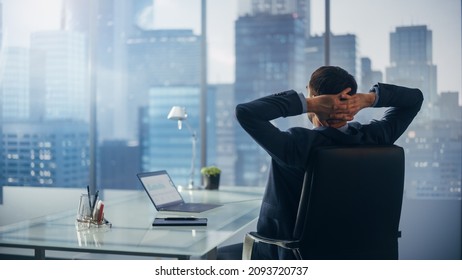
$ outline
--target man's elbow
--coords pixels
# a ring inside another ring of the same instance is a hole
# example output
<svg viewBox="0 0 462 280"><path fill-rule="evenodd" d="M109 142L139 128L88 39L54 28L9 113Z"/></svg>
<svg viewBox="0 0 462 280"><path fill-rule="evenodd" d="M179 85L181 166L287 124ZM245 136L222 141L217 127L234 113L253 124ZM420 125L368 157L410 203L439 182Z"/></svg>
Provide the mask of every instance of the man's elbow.
<svg viewBox="0 0 462 280"><path fill-rule="evenodd" d="M416 92L417 94L417 103L419 107L420 109L423 103L424 99L424 97L422 91L419 89L418 88Z"/></svg>
<svg viewBox="0 0 462 280"><path fill-rule="evenodd" d="M419 101L421 103L423 103L424 99L424 97L422 91L419 89L417 89Z"/></svg>
<svg viewBox="0 0 462 280"><path fill-rule="evenodd" d="M243 105L242 104L238 104L235 109L235 115L237 120L240 121L243 117L245 115L245 111L246 111Z"/></svg>

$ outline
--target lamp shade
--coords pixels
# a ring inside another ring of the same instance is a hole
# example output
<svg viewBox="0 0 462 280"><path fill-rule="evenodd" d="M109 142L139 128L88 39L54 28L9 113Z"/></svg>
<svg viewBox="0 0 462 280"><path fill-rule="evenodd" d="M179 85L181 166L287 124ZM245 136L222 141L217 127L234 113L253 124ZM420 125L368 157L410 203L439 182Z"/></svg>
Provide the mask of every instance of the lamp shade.
<svg viewBox="0 0 462 280"><path fill-rule="evenodd" d="M185 120L187 117L187 115L185 107L177 106L173 106L170 111L167 118L173 120Z"/></svg>

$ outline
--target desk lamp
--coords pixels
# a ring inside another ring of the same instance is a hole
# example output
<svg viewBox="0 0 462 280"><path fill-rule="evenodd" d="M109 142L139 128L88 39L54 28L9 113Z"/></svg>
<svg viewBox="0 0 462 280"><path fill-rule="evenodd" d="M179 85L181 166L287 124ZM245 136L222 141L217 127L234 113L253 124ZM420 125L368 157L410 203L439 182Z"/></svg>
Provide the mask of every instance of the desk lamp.
<svg viewBox="0 0 462 280"><path fill-rule="evenodd" d="M195 188L194 183L195 164L196 152L196 146L197 138L196 133L186 121L187 117L187 115L185 107L175 106L173 106L170 111L167 118L171 120L177 120L178 122L178 129L181 130L183 121L191 134L192 138L192 157L191 164L190 177L188 185L188 188L191 189Z"/></svg>

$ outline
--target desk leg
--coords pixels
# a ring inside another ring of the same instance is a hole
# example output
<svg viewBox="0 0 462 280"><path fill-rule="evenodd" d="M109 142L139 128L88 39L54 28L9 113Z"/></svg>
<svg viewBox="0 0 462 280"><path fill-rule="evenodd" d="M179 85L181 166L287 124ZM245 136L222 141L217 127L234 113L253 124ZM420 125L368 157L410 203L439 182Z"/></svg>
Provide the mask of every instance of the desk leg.
<svg viewBox="0 0 462 280"><path fill-rule="evenodd" d="M45 250L43 249L34 249L35 253L35 259L44 260L45 258Z"/></svg>

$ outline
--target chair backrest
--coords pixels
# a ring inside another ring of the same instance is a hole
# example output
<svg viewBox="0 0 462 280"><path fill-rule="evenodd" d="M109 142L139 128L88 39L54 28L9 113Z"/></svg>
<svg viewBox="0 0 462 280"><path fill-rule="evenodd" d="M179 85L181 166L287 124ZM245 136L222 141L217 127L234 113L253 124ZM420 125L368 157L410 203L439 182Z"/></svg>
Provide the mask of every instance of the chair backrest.
<svg viewBox="0 0 462 280"><path fill-rule="evenodd" d="M304 259L398 259L398 249L399 225L401 212L404 182L404 150L400 147L394 146L323 147L316 150L305 175L305 179L294 234L294 238L301 240L300 252Z"/></svg>

